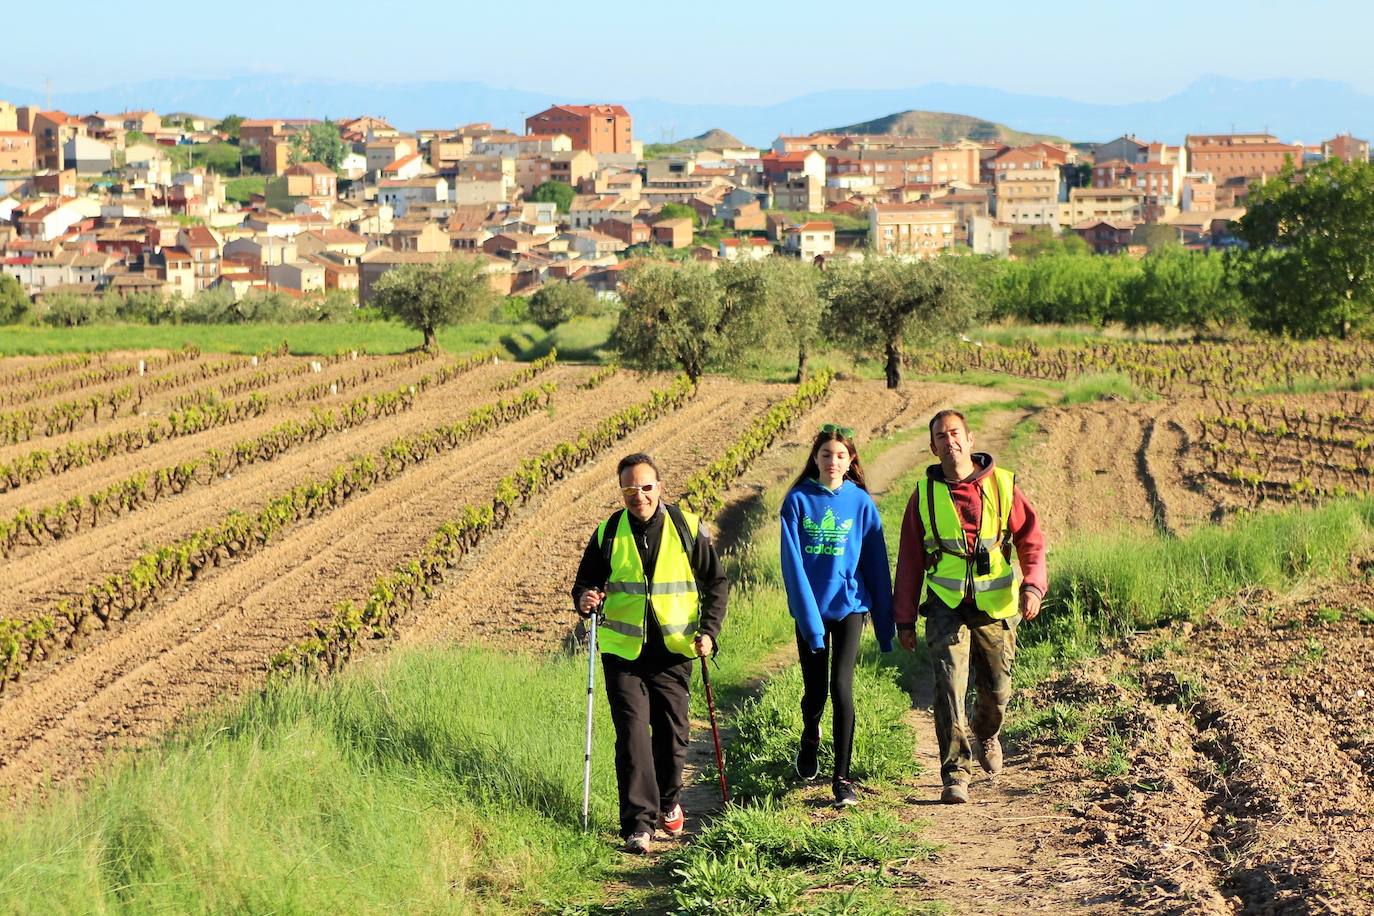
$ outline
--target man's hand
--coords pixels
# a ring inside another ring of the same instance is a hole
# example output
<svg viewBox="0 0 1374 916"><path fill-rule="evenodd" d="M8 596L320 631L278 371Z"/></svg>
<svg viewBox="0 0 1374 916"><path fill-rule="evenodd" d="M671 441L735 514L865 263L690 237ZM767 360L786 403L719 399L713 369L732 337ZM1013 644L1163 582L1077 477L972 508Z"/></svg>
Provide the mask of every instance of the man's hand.
<svg viewBox="0 0 1374 916"><path fill-rule="evenodd" d="M590 617L597 609L605 599L605 592L594 589L589 589L582 594L578 603L577 610L580 616L584 618Z"/></svg>
<svg viewBox="0 0 1374 916"><path fill-rule="evenodd" d="M714 643L712 639L709 635L703 634L696 637L695 643L695 647L697 655L704 658L710 657L714 647Z"/></svg>
<svg viewBox="0 0 1374 916"><path fill-rule="evenodd" d="M1038 593L1028 588L1021 590L1019 608L1021 615L1026 622L1032 620L1039 614L1043 598Z"/></svg>
<svg viewBox="0 0 1374 916"><path fill-rule="evenodd" d="M897 634L898 642L903 649L907 651L915 651L917 644L916 634L914 629L898 629Z"/></svg>

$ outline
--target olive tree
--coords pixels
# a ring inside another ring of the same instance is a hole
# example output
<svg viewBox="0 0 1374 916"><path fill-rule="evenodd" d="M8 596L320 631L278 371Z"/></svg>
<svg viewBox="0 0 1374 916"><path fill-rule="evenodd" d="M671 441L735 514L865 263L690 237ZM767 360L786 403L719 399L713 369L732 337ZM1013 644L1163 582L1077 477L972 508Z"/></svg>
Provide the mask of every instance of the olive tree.
<svg viewBox="0 0 1374 916"><path fill-rule="evenodd" d="M528 305L528 316L542 328L547 331L573 318L590 314L596 304L596 296L590 287L583 283L564 281L555 281L546 284L533 294Z"/></svg>
<svg viewBox="0 0 1374 916"><path fill-rule="evenodd" d="M437 347L437 330L442 327L486 316L495 298L495 293L483 272L483 265L480 259L455 257L428 264L407 264L387 270L379 279L373 289L375 304L381 312L424 334L424 349L433 350Z"/></svg>
<svg viewBox="0 0 1374 916"><path fill-rule="evenodd" d="M762 333L764 322L758 296L734 294L720 284L709 268L700 263L641 262L628 270L621 293L622 309L610 342L625 365L648 370L679 368L695 382L708 370L733 367Z"/></svg>
<svg viewBox="0 0 1374 916"><path fill-rule="evenodd" d="M850 346L856 354L876 356L881 351L888 388L896 388L900 385L903 349L906 344L930 340L964 331L975 315L975 305L966 274L949 258L914 260L869 255L863 262L827 269L823 289L829 304L827 320L835 339Z"/></svg>

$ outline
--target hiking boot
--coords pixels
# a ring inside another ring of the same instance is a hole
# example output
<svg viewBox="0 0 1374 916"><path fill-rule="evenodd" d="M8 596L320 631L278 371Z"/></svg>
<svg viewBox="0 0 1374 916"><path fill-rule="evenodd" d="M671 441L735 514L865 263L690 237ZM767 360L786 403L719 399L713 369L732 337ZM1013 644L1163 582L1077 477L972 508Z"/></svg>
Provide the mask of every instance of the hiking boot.
<svg viewBox="0 0 1374 916"><path fill-rule="evenodd" d="M834 805L838 808L851 807L857 805L859 801L851 783L848 779L835 779L832 788L835 800Z"/></svg>
<svg viewBox="0 0 1374 916"><path fill-rule="evenodd" d="M812 780L816 778L819 771L818 756L819 740L813 742L803 738L799 744L795 765L798 776L805 780Z"/></svg>
<svg viewBox="0 0 1374 916"><path fill-rule="evenodd" d="M997 735L984 739L976 739L976 758L982 769L990 776L997 776L1003 770L1003 751Z"/></svg>
<svg viewBox="0 0 1374 916"><path fill-rule="evenodd" d="M650 852L651 834L647 831L634 832L625 840L623 849L627 853L639 855L643 855Z"/></svg>
<svg viewBox="0 0 1374 916"><path fill-rule="evenodd" d="M943 804L962 804L970 802L966 784L957 782L944 785L940 800Z"/></svg>
<svg viewBox="0 0 1374 916"><path fill-rule="evenodd" d="M685 816L681 805L677 804L669 811L660 813L659 827L667 834L672 837L680 836L684 830Z"/></svg>

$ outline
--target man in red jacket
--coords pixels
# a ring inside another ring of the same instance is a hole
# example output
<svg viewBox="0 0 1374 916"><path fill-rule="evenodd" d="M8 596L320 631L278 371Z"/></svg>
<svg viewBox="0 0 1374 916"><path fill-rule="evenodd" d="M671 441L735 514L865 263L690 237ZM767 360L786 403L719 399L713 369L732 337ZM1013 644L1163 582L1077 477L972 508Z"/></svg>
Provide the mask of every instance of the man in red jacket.
<svg viewBox="0 0 1374 916"><path fill-rule="evenodd" d="M1038 615L1047 586L1044 540L1035 511L1015 484L1012 472L994 466L992 455L973 451L974 439L961 412L943 409L930 422L931 450L941 463L930 466L908 503L902 525L894 591L894 615L899 643L910 652L916 648L915 624L918 613L926 617L925 633L935 675L934 719L941 758L942 802L966 803L974 755L987 775L994 776L1003 768L999 735L1011 691L1011 675L1017 625ZM964 703L971 663L978 696L970 719L966 717ZM1016 590L1011 555L1014 548L1023 578Z"/></svg>

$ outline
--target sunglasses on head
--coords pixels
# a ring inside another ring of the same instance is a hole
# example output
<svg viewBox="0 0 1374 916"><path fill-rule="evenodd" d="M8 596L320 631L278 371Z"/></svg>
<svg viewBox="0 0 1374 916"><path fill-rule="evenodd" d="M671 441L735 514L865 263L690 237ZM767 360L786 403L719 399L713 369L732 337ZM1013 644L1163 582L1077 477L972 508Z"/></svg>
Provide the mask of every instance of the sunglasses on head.
<svg viewBox="0 0 1374 916"><path fill-rule="evenodd" d="M621 488L622 495L626 498L630 498L640 493L646 494L650 494L659 486L659 482L652 482L646 484Z"/></svg>
<svg viewBox="0 0 1374 916"><path fill-rule="evenodd" d="M825 423L820 428L820 433L825 434L837 434L847 439L854 439L855 433L853 428L832 423Z"/></svg>

